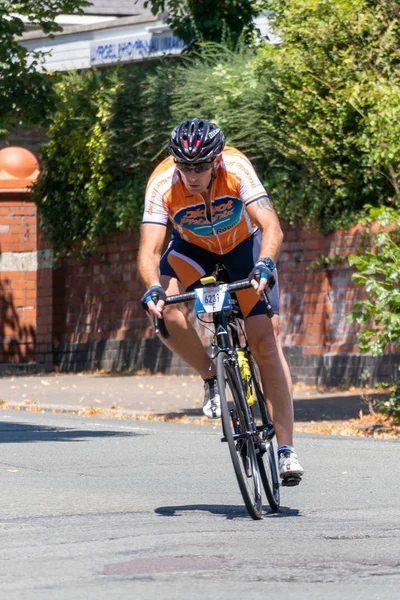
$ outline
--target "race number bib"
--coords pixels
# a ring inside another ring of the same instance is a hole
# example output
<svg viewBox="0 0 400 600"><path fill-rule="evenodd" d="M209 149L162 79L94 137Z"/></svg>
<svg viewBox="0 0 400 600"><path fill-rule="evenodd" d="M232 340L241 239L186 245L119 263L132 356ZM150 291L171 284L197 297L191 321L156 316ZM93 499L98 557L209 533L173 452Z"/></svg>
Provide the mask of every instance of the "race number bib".
<svg viewBox="0 0 400 600"><path fill-rule="evenodd" d="M227 291L227 284L219 285L221 286L199 288L195 290L196 295L195 308L197 314L200 314L218 312L230 308L230 295Z"/></svg>

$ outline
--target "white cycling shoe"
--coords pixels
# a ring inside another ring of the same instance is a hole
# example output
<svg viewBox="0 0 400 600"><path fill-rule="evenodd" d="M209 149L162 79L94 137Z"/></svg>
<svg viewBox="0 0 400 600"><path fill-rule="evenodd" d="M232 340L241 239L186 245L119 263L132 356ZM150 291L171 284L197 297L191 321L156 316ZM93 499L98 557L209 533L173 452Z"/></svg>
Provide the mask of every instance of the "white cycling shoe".
<svg viewBox="0 0 400 600"><path fill-rule="evenodd" d="M282 481L282 486L294 486L298 485L301 481L304 471L300 464L296 453L292 451L284 451L279 453L278 457L279 465L279 474Z"/></svg>
<svg viewBox="0 0 400 600"><path fill-rule="evenodd" d="M212 377L204 380L204 398L203 411L204 415L210 419L216 419L221 417L221 412L220 397L218 388L217 377Z"/></svg>

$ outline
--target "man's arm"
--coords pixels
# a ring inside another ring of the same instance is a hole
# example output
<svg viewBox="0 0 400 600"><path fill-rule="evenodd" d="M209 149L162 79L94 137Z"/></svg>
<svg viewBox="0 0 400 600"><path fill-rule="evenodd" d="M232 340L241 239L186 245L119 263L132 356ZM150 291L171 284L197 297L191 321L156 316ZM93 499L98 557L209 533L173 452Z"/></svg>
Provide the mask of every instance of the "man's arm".
<svg viewBox="0 0 400 600"><path fill-rule="evenodd" d="M160 272L159 268L161 256L167 228L162 225L145 223L141 227L140 246L138 256L138 266L139 274L143 281L147 289L154 285L160 285Z"/></svg>
<svg viewBox="0 0 400 600"><path fill-rule="evenodd" d="M278 218L270 200L267 196L264 196L257 201L249 204L246 208L252 222L256 224L261 231L262 237L260 251L260 257L269 257L275 262L277 261L283 239L283 235Z"/></svg>
<svg viewBox="0 0 400 600"><path fill-rule="evenodd" d="M268 197L265 195L258 200L249 204L246 208L252 222L257 225L261 233L261 244L259 257L271 258L274 263L277 261L283 239L283 233L278 218ZM253 279L252 282L253 286L260 295L266 284L266 279L261 279L258 285Z"/></svg>
<svg viewBox="0 0 400 600"><path fill-rule="evenodd" d="M165 239L167 229L164 225L149 224L142 224L139 252L138 255L138 268L139 274L147 290L153 286L160 285L160 263L161 255ZM164 302L160 299L157 305L157 309L154 310L154 303L150 302L148 306L150 310L160 316Z"/></svg>

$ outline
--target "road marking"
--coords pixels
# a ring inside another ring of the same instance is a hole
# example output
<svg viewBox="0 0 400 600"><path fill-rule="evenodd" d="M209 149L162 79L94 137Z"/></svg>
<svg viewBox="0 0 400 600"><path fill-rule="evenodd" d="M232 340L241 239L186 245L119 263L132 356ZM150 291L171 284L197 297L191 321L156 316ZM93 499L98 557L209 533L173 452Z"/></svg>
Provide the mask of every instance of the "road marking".
<svg viewBox="0 0 400 600"><path fill-rule="evenodd" d="M142 431L149 431L153 432L155 431L151 428L143 427L138 427L120 426L112 424L111 427L123 429ZM110 424L99 423L95 423L92 425L99 427L110 427Z"/></svg>
<svg viewBox="0 0 400 600"><path fill-rule="evenodd" d="M121 429L135 430L142 431L149 431L153 432L155 431L151 428L141 427L136 427L120 426Z"/></svg>

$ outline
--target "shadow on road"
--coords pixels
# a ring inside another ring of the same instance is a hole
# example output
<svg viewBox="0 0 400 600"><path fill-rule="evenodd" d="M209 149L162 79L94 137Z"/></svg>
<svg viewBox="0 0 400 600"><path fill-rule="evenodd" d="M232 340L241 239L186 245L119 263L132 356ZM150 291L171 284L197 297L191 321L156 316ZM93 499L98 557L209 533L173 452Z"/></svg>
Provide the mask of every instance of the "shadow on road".
<svg viewBox="0 0 400 600"><path fill-rule="evenodd" d="M62 442L81 441L85 439L104 437L130 437L148 435L144 433L109 431L101 430L97 431L85 430L79 430L71 428L67 428L44 426L8 422L6 423L0 423L0 443L18 443L56 441Z"/></svg>
<svg viewBox="0 0 400 600"><path fill-rule="evenodd" d="M361 409L364 414L368 414L368 403L362 398L361 394L346 395L342 396L333 393L329 395L318 396L307 399L294 399L294 418L296 422L323 421L337 421L358 418ZM167 413L168 419L178 419L184 417L201 418L205 417L200 406L195 408L185 408L181 410L177 410ZM380 393L369 394L371 401L376 401L384 399L387 395ZM166 413L160 413L155 416L163 417Z"/></svg>
<svg viewBox="0 0 400 600"><path fill-rule="evenodd" d="M360 394L343 396L326 396L318 398L294 400L294 415L295 421L301 422L324 420L346 420L358 417L361 409L364 414L368 414L368 405ZM385 394L370 394L369 398L374 401L380 400L385 398Z"/></svg>
<svg viewBox="0 0 400 600"><path fill-rule="evenodd" d="M182 516L182 513L187 512L204 511L216 515L225 516L227 520L231 520L241 518L249 519L249 515L245 507L240 505L215 505L199 504L197 505L189 505L171 506L159 507L155 509L155 513L161 516L172 517L177 517ZM272 516L276 518L285 517L294 517L301 516L299 510L286 507L281 507L279 513L266 512L265 516Z"/></svg>

